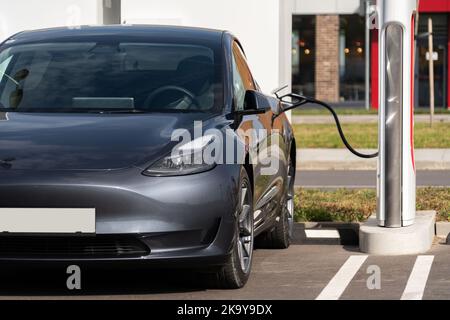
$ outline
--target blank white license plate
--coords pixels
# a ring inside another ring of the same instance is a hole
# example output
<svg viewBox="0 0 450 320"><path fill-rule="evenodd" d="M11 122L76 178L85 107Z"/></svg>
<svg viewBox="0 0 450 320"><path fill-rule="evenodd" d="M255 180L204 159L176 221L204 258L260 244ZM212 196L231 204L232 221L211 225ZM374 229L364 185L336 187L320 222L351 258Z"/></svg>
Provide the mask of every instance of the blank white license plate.
<svg viewBox="0 0 450 320"><path fill-rule="evenodd" d="M87 208L88 209L58 208L0 208L0 232L23 233L95 233L95 209Z"/></svg>

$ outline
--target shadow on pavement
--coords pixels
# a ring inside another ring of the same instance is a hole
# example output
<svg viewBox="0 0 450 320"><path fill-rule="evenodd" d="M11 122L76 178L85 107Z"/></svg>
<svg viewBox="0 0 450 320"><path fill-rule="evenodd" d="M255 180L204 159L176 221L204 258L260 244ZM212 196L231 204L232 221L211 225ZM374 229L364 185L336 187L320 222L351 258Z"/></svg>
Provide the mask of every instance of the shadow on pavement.
<svg viewBox="0 0 450 320"><path fill-rule="evenodd" d="M73 297L106 296L135 295L177 293L192 293L214 288L207 285L203 276L191 270L178 269L162 270L150 268L111 265L103 266L75 263L81 267L81 290L68 290L66 283L68 278L67 267L73 263L67 262L63 264L57 264L39 263L14 266L0 265L0 299L14 297L39 297L43 296L52 297ZM295 223L294 238L291 245L341 245L346 251L359 252L358 243L359 224L348 224L318 223L313 225L301 223ZM311 239L306 236L305 230L312 228L317 229L336 229L340 235L339 239Z"/></svg>
<svg viewBox="0 0 450 320"><path fill-rule="evenodd" d="M145 270L141 268L136 269L94 268L80 265L81 271L81 290L67 290L66 282L70 274L65 273L67 266L25 267L0 267L0 296L25 296L59 296L122 295L189 292L203 291L207 289L203 286L199 275L193 272L182 270Z"/></svg>

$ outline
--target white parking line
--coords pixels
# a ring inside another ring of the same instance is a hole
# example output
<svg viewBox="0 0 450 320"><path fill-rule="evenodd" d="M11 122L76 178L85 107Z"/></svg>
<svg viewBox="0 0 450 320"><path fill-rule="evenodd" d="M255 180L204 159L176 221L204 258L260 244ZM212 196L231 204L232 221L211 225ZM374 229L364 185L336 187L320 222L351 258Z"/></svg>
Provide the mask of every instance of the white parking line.
<svg viewBox="0 0 450 320"><path fill-rule="evenodd" d="M434 256L428 255L426 256L418 256L412 270L406 286L401 298L401 300L420 300L422 299L425 288L434 258Z"/></svg>
<svg viewBox="0 0 450 320"><path fill-rule="evenodd" d="M350 282L358 271L367 258L367 255L358 255L356 256L350 256L344 264L330 281L328 284L317 297L316 300L338 300L347 287Z"/></svg>
<svg viewBox="0 0 450 320"><path fill-rule="evenodd" d="M305 235L306 233L307 238L335 238L339 239L340 237L339 232L336 230L305 230Z"/></svg>

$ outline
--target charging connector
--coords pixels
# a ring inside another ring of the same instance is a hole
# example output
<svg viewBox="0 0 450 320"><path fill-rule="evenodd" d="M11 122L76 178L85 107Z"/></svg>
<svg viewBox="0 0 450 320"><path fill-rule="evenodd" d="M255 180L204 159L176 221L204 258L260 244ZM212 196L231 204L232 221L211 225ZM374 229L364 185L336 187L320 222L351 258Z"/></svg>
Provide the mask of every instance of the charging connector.
<svg viewBox="0 0 450 320"><path fill-rule="evenodd" d="M350 145L346 138L344 134L337 114L333 108L325 102L309 97L304 96L298 94L290 93L285 95L281 96L276 95L279 100L286 106L283 110L283 112L293 109L297 108L308 103L319 105L327 109L332 115L335 121L337 129L339 133L341 139L347 149L355 155L362 158L374 158L378 156L378 152L371 154L364 154L357 151Z"/></svg>

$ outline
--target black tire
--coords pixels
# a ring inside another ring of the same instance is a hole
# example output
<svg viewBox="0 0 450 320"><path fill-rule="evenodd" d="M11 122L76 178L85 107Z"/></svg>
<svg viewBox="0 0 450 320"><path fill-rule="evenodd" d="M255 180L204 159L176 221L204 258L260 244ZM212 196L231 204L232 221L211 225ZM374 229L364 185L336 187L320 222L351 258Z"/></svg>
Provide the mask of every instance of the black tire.
<svg viewBox="0 0 450 320"><path fill-rule="evenodd" d="M295 167L290 157L287 175L287 192L280 207L280 212L278 220L273 228L265 232L259 236L257 241L258 247L261 247L269 249L287 249L290 245L292 236L293 222L293 214L294 210L293 203L295 179Z"/></svg>
<svg viewBox="0 0 450 320"><path fill-rule="evenodd" d="M246 283L250 275L253 255L254 233L253 208L253 195L250 180L246 171L243 167L241 171L239 199L237 211L236 232L236 239L232 251L228 260L213 277L217 288L224 289L235 289L242 288ZM243 267L241 260L240 250L243 250L242 239L247 239L251 242L245 245L249 247L249 256L247 264ZM251 230L243 230L239 218L244 211L244 205L248 205L250 207L245 207L248 215L248 226ZM247 190L245 195L243 195L243 189L245 186ZM250 234L244 238L240 238L248 234Z"/></svg>

